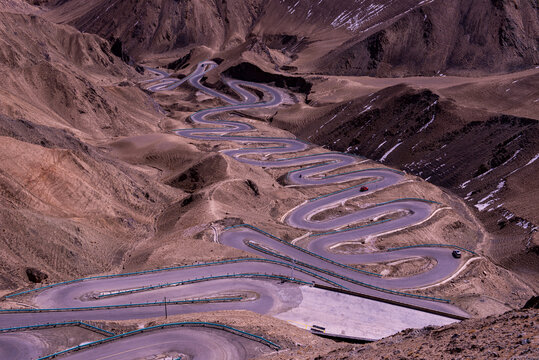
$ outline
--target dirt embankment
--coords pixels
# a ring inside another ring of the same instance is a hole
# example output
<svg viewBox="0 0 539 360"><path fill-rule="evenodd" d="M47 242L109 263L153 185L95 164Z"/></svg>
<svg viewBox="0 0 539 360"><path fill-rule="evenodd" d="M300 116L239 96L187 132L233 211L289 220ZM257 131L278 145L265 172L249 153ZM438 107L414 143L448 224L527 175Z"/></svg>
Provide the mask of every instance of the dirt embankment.
<svg viewBox="0 0 539 360"><path fill-rule="evenodd" d="M422 329L408 329L394 335L371 344L363 345L346 345L334 350L324 351L320 350L307 354L301 351L284 355L276 354L263 359L281 360L293 358L298 360L315 359L335 360L340 359L399 359L422 358L451 359L459 358L490 359L496 358L505 359L533 359L539 356L539 344L537 323L539 319L538 309L528 309L511 311L499 316L492 316L482 319L466 320L460 323L439 327L426 327Z"/></svg>
<svg viewBox="0 0 539 360"><path fill-rule="evenodd" d="M11 12L0 12L0 38L10 46L2 46L0 52L0 70L4 75L0 103L1 170L0 175L0 242L2 246L0 266L0 287L6 292L29 282L32 274L41 271L52 281L121 269L124 257L137 242L153 234L154 215L175 193L162 184L146 187L154 174L110 156L104 145L114 137L154 131L160 117L151 99L126 79L137 79L136 73L110 53L110 43L94 35L83 34L70 27L53 24L37 16ZM27 267L37 271L28 272Z"/></svg>
<svg viewBox="0 0 539 360"><path fill-rule="evenodd" d="M531 174L537 171L537 152L539 148L539 120L485 110L490 105L503 111L506 105L495 105L498 101L512 104L513 113L527 113L537 109L532 100L537 91L530 88L531 84L538 75L533 71L529 75L518 74L472 81L460 78L417 78L382 82L360 77L352 81L320 78L315 80L309 104L299 104L280 111L272 118L273 124L293 132L303 138L331 149L361 155L404 170L460 195L486 225L493 239L484 248L497 262L518 272L532 283L534 264L537 260L537 207L530 200L537 192L536 177ZM336 82L343 86L344 90L330 90L327 86ZM490 100L480 94L486 90L493 95ZM367 93L354 98L354 93ZM471 89L482 89L473 94Z"/></svg>

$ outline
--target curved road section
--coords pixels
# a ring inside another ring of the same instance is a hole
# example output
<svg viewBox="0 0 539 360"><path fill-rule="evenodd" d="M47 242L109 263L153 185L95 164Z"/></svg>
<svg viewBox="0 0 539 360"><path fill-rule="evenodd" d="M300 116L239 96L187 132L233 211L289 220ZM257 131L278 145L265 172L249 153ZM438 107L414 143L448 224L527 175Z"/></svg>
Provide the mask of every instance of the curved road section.
<svg viewBox="0 0 539 360"><path fill-rule="evenodd" d="M347 255L337 254L328 250L333 246L362 238L405 228L423 222L433 213L433 201L418 199L399 199L328 220L316 221L311 219L322 211L335 207L347 200L363 196L358 188L361 184L334 193L318 197L292 210L286 217L286 222L294 227L316 232L325 232L310 241L307 249L299 249L248 228L231 229L221 235L221 243L258 254L255 244L299 262L312 264L358 281L392 289L421 287L444 279L457 270L459 262L451 257L448 249L416 248L387 253ZM234 121L213 121L209 117L226 111L274 107L282 103L283 99L279 91L266 85L236 80L228 80L226 84L244 100L240 102L202 85L200 81L204 74L217 66L213 61L199 63L196 69L187 79L191 85L208 94L219 98L232 105L197 112L191 116L192 122L212 127L176 130L177 135L197 140L214 141L231 141L243 144L271 145L271 147L235 149L222 152L241 162L256 166L275 168L309 166L287 173L287 180L293 184L303 186L327 185L365 179L376 179L369 181L370 192L381 190L403 181L404 173L392 169L382 168L345 172L338 174L327 174L358 163L358 157L341 153L330 153L265 160L247 158L246 155L277 155L305 151L310 145L297 139L235 135L237 133L254 130L251 125ZM427 256L437 259L437 265L427 273L400 279L380 279L369 277L355 270L343 267L342 264L357 264L397 260L415 256ZM389 221L376 222L368 226L349 227L354 224L386 214L404 211L405 215ZM255 88L265 93L267 100L259 100L246 89Z"/></svg>
<svg viewBox="0 0 539 360"><path fill-rule="evenodd" d="M284 102L281 92L267 85L228 79L227 84L238 96L240 101L204 86L200 82L204 74L218 65L207 60L199 64L193 73L182 79L173 79L164 71L147 68L158 76L150 81L150 91L171 91L186 82L200 90L229 104L223 107L201 110L191 116L192 122L205 127L174 130L177 135L199 141L226 141L250 146L222 152L240 162L268 168L298 168L286 174L286 182L298 186L316 186L352 182L356 185L309 200L291 210L284 219L288 225L314 233L305 249L284 241L260 229L247 225L231 227L220 234L219 242L255 254L263 258L241 259L128 274L95 277L62 283L14 294L8 297L26 296L37 310L0 310L0 327L23 326L72 320L120 320L163 316L162 300L168 299L168 315L220 310L249 310L262 314L278 315L298 306L301 298L301 286L315 283L366 297L449 316L466 317L466 313L442 299L406 293L404 289L417 288L436 283L456 272L461 261L452 257L450 248L436 247L415 247L388 252L352 254L337 254L330 249L343 243L398 230L421 223L431 216L439 204L425 199L396 199L341 216L324 220L315 220L317 214L340 205L347 200L361 197L360 186L368 182L370 191L380 191L403 181L404 173L388 168L379 168L349 171L345 169L362 162L361 158L341 153L329 153L302 155L294 154L311 149L309 144L292 138L261 137L252 135L253 127L245 123L227 120L214 121L210 117L230 111L274 107ZM175 351L196 358L243 358L245 354L227 337L222 339L186 329L168 329L161 333L140 335L104 344L69 357L79 359L87 351L90 357L122 359ZM436 266L425 272L404 278L384 278L377 274L360 270L350 265L355 264L394 261L412 257L428 257L436 259ZM357 225L389 213L392 219ZM24 347L27 341L12 341L11 347ZM256 89L265 94L261 100L248 89ZM205 343L196 352L188 344ZM211 341L219 341L219 347L211 345Z"/></svg>

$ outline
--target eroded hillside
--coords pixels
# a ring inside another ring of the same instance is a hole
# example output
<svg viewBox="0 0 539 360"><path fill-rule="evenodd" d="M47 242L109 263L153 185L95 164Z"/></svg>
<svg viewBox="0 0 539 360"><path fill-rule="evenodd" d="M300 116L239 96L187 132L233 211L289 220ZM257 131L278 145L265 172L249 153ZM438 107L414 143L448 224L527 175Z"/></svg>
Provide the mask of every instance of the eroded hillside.
<svg viewBox="0 0 539 360"><path fill-rule="evenodd" d="M241 53L255 44L263 60L285 71L312 72L339 75L409 76L414 75L498 73L526 69L539 62L537 39L539 32L538 8L536 2L524 0L504 1L483 0L472 2L463 0L439 1L317 1L226 1L215 0L189 1L153 0L149 2L102 0L92 2L73 0L69 1L48 1L53 10L46 15L51 21L72 24L81 31L96 33L108 39L119 38L132 55L140 59L152 54L181 53L202 46L216 52L228 50Z"/></svg>
<svg viewBox="0 0 539 360"><path fill-rule="evenodd" d="M49 279L107 271L122 264L124 255L136 242L153 234L153 215L161 209L160 202L173 196L170 189L158 186L146 189L150 176L147 172L111 158L100 144L118 136L155 131L160 115L153 100L126 80L136 78L138 74L110 53L110 44L95 35L84 35L70 27L53 24L37 16L18 13L0 12L0 29L3 44L0 51L0 65L3 76L3 86L0 92L1 200L2 288L4 292L27 282L25 268L35 267L51 275ZM8 10L21 10L22 6Z"/></svg>
<svg viewBox="0 0 539 360"><path fill-rule="evenodd" d="M264 256L273 250L244 239L242 244L263 250L259 253L222 244L224 234L243 222L258 227L270 240L306 248L318 237L401 220L428 208L423 219L411 225L333 244L330 253L339 255L389 253L399 247L430 245L447 251L445 258L423 255L340 266L356 273L366 271L387 283L430 273L440 264L455 266L454 270L420 286L396 287L415 300L423 296L476 318L518 309L537 292L537 206L538 126L537 16L537 4L525 1L325 1L229 1L0 0L0 70L4 75L0 101L0 296L35 287L34 281L47 284L96 274L117 274L196 263ZM178 315L164 321L218 321L270 338L286 348L268 358L308 358L446 356L531 356L536 342L536 310L520 310L439 328L411 329L371 345L344 345L306 333L312 320L302 320L325 305L321 288L304 281L303 290L287 298L298 261L277 252L277 259L293 263L277 281L264 283L256 292L233 288L235 280L227 279L230 289L202 288L204 297L241 297L238 307L268 301L277 304L268 312L230 310ZM292 169L307 171L312 164L266 167L255 162L326 155L330 149L353 161L341 169L313 175L315 181L381 168L400 177L398 183L377 188L375 176L307 187L291 180ZM226 97L215 96L214 89L237 101L243 96L247 107L212 115L211 120L231 119L254 127L239 136L256 136L256 140L245 141L223 137L203 139L181 135L181 130L199 126L191 115L227 104ZM329 221L395 202L420 201L423 207L400 208L349 222L328 232L295 226L288 217L307 203L353 190L351 197L304 215L308 221ZM228 152L241 146L258 147L259 136L291 140L297 136L305 147L293 154L251 153L242 162ZM213 59L198 85L186 81L173 90L152 91L162 70L172 75L163 81L188 80L200 61ZM183 291L175 277L165 286L160 278L135 289L145 301L158 302L167 291ZM272 97L268 88L249 88L248 95L236 93L226 84L228 77L272 85L281 100L277 106L259 106ZM71 297L46 298L41 303L30 295L3 301L1 307L70 305ZM135 275L113 289L96 290L73 299L77 301L122 295ZM163 322L141 312L118 328L130 330ZM343 323L354 319L346 311L327 310L325 315L340 315ZM326 299L353 296L340 289ZM287 318L303 304L305 314ZM264 298L271 289L282 289L275 297ZM116 323L102 325L117 332ZM450 252L457 246L462 255Z"/></svg>

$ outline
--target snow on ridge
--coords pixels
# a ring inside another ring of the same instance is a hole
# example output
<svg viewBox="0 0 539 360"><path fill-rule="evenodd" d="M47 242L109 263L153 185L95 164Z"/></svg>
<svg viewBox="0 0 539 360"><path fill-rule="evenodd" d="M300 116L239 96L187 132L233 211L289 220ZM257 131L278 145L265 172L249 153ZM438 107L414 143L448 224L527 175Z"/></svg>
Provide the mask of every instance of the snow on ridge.
<svg viewBox="0 0 539 360"><path fill-rule="evenodd" d="M420 129L418 132L421 132L427 128L435 119L435 114L433 114L431 120L422 127Z"/></svg>
<svg viewBox="0 0 539 360"><path fill-rule="evenodd" d="M539 153L538 153L527 163L523 166L516 169L509 173L507 176L509 176L515 173L525 167L532 164L533 163L539 158Z"/></svg>
<svg viewBox="0 0 539 360"><path fill-rule="evenodd" d="M384 140L383 142L379 144L377 148L376 147L375 152L377 150L387 142L387 140Z"/></svg>
<svg viewBox="0 0 539 360"><path fill-rule="evenodd" d="M399 142L389 150L381 157L379 161L381 162L385 161L385 160L387 157L389 155L399 146L403 143L401 142L403 141Z"/></svg>
<svg viewBox="0 0 539 360"><path fill-rule="evenodd" d="M500 166L502 166L506 165L506 164L515 159L518 154L520 153L521 149L517 150L516 150L514 154L507 160Z"/></svg>
<svg viewBox="0 0 539 360"><path fill-rule="evenodd" d="M530 232L534 232L538 230L538 229L539 228L529 221L525 219L518 217L515 218L515 214L514 214L507 210L504 210L501 216L507 220L516 219L511 222L513 222L518 226L524 229L528 229L528 227L530 228Z"/></svg>
<svg viewBox="0 0 539 360"><path fill-rule="evenodd" d="M370 20L374 17L382 12L387 6L382 4L376 4L370 3L366 8L361 6L366 1L362 0L359 7L355 9L348 9L341 12L331 23L334 28L338 28L345 27L347 30L354 31L358 30L362 25Z"/></svg>
<svg viewBox="0 0 539 360"><path fill-rule="evenodd" d="M295 4L292 6L288 6L287 8L289 13L292 14L295 12L297 6L299 5L300 1L301 0L297 0Z"/></svg>
<svg viewBox="0 0 539 360"><path fill-rule="evenodd" d="M472 181L470 180L466 180L468 181L463 182L459 187L463 189L467 187L466 186Z"/></svg>
<svg viewBox="0 0 539 360"><path fill-rule="evenodd" d="M502 179L495 189L492 191L485 197L478 201L478 203L474 205L479 211L482 211L489 207L489 206L493 204L496 199L490 199L495 197L493 196L500 191L505 185L506 183L505 179Z"/></svg>
<svg viewBox="0 0 539 360"><path fill-rule="evenodd" d="M539 157L539 153L535 155L525 166L527 166L535 162Z"/></svg>

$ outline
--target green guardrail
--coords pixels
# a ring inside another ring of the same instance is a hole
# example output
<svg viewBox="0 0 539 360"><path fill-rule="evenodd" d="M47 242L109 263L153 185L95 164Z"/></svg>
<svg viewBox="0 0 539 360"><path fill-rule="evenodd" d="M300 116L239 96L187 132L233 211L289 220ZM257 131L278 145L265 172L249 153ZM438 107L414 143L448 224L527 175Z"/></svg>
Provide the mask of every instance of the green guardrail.
<svg viewBox="0 0 539 360"><path fill-rule="evenodd" d="M26 313L49 312L78 311L98 310L123 308L152 306L169 305L177 305L186 304L205 303L224 302L237 301L241 301L243 297L229 297L227 298L218 298L196 299L188 300L166 301L160 301L143 303L125 304L106 305L82 307L60 308L49 308L27 309L0 309L0 313L4 312L5 313Z"/></svg>
<svg viewBox="0 0 539 360"><path fill-rule="evenodd" d="M102 344L108 342L120 339L129 336L140 334L144 332L163 329L171 327L185 327L189 326L196 327L208 327L215 328L230 332L262 343L275 350L282 349L279 345L263 337L240 330L227 325L205 322L181 322L177 323L173 323L157 325L124 333L122 334L116 335L103 339L80 345L51 354L37 359L38 360L48 360L74 351L78 351Z"/></svg>
<svg viewBox="0 0 539 360"><path fill-rule="evenodd" d="M37 330L47 328L62 326L78 326L91 329L91 330L99 332L104 334L111 335L116 335L111 332L81 321L72 321L70 322L51 323L32 325L6 328L0 329L0 332L12 332L16 331Z"/></svg>
<svg viewBox="0 0 539 360"><path fill-rule="evenodd" d="M479 256L479 254L471 250L456 245L448 244L417 244L419 245L414 245L398 247L390 248L386 249L386 251L394 251L411 248L424 247L443 247L454 248L468 252L474 255Z"/></svg>
<svg viewBox="0 0 539 360"><path fill-rule="evenodd" d="M290 264L275 260L256 258L243 258L239 259L235 259L193 264L189 265L176 266L172 267L134 272L117 274L101 275L75 279L52 284L11 294L4 297L6 299L27 294L30 293L44 290L49 288L90 280L94 280L130 276L143 275L167 271L182 270L180 269L199 267L220 265L229 263L248 262L252 261L257 262L273 263L290 267Z"/></svg>
<svg viewBox="0 0 539 360"><path fill-rule="evenodd" d="M441 298L421 295L402 292L390 289L388 289L360 281L332 272L331 273L335 276L339 278L347 281L351 283L383 292L395 295L410 297L421 299L438 301L441 302L450 303L450 300ZM268 233L251 225L247 224L243 224L239 225L233 226L226 228L228 229L230 228L245 227L261 232L264 234L290 245L291 246L295 246ZM359 271L361 270L353 268L349 268ZM319 256L313 253L314 255ZM302 249L306 251L308 250ZM347 267L349 266L343 265Z"/></svg>
<svg viewBox="0 0 539 360"><path fill-rule="evenodd" d="M284 244L312 256L328 262L337 266L358 272L379 277L382 275L376 273L363 270L352 267L345 264L340 263L312 252L308 250L298 246L290 243L271 234L261 229L249 224L242 224L238 225L232 226L225 228L225 230L242 227L250 228Z"/></svg>

